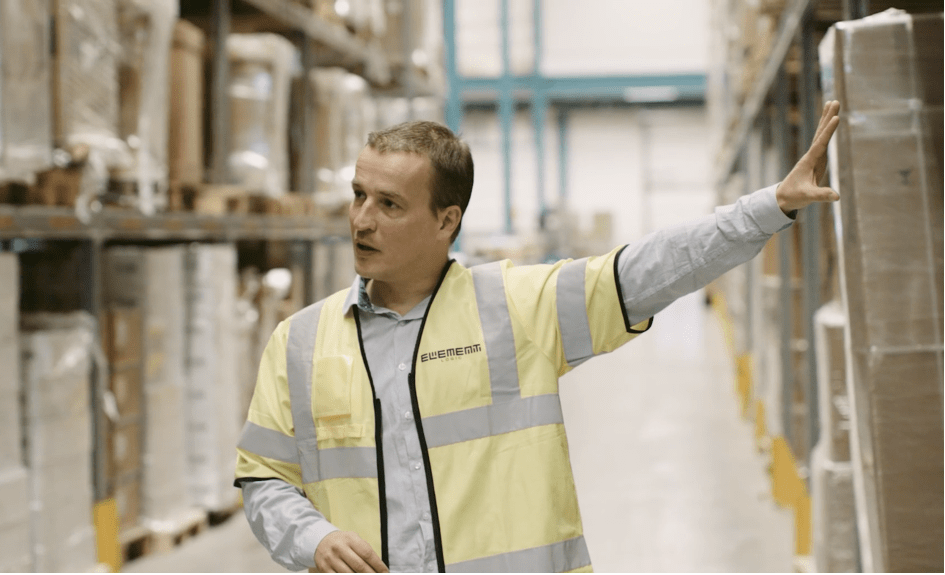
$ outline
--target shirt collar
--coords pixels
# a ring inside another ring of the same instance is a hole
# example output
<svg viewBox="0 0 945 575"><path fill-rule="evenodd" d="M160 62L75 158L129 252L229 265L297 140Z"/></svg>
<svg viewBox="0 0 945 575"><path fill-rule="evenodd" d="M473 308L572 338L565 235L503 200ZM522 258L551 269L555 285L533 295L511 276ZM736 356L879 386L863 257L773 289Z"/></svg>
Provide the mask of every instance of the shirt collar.
<svg viewBox="0 0 945 575"><path fill-rule="evenodd" d="M387 308L376 306L372 303L366 287L368 280L358 275L356 275L351 287L345 299L343 306L346 317L353 313L352 308L356 306L361 310L365 312L377 315L387 315L397 319L410 320L422 318L432 297L428 296L407 313L403 316Z"/></svg>

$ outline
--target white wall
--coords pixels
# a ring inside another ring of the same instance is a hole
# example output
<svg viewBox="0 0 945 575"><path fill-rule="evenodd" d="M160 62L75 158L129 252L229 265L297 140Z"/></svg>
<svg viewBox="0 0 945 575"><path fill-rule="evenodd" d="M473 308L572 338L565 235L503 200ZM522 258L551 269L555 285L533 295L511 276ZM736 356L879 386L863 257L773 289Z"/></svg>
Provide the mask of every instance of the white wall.
<svg viewBox="0 0 945 575"><path fill-rule="evenodd" d="M577 215L580 227L588 228L594 212L610 212L614 219L614 243L630 242L649 232L711 211L714 197L710 184L710 155L704 107L654 109L604 108L571 111L568 132L568 208ZM464 218L463 231L471 235L501 233L504 227L504 209L501 134L496 114L481 111L467 113L461 134L472 148L476 169L476 176L472 199ZM513 134L512 188L515 232L527 235L537 230L538 208L534 138L529 113L518 113ZM547 122L545 173L545 196L550 206L558 205L558 141L555 119L549 115Z"/></svg>
<svg viewBox="0 0 945 575"><path fill-rule="evenodd" d="M709 0L670 0L663 2L634 0L542 0L543 32L542 74L547 75L611 75L703 73L708 69L710 17ZM499 21L499 0L456 0L457 59L460 75L497 76L501 71L501 47ZM530 73L533 67L532 0L509 0L511 72L518 74Z"/></svg>

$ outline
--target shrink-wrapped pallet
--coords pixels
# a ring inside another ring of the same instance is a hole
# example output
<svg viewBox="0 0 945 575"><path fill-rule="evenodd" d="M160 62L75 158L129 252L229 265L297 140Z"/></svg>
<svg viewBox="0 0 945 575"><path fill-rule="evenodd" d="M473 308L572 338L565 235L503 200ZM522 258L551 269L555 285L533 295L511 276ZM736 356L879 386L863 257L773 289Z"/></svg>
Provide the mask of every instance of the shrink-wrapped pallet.
<svg viewBox="0 0 945 575"><path fill-rule="evenodd" d="M156 207L165 207L168 176L168 111L169 107L168 80L172 32L178 10L178 0L117 0L117 19L121 50L118 64L119 96L119 133L130 149L132 162L126 169L117 170L114 175L118 180L136 183L138 204L143 213L152 214Z"/></svg>
<svg viewBox="0 0 945 575"><path fill-rule="evenodd" d="M20 464L12 466L0 466L0 573L33 572L33 562L31 550L30 488L28 470Z"/></svg>
<svg viewBox="0 0 945 575"><path fill-rule="evenodd" d="M189 248L186 258L186 304L187 308L186 343L186 437L188 461L187 475L191 499L194 503L211 511L228 509L236 503L238 492L232 485L232 470L235 466L236 447L241 423L239 409L239 385L234 354L235 344L234 324L237 268L236 253L233 245L194 245Z"/></svg>
<svg viewBox="0 0 945 575"><path fill-rule="evenodd" d="M332 207L350 201L350 186L358 156L366 143L368 133L376 128L376 110L373 99L369 97L367 84L364 79L339 68L324 68L311 71L309 78L313 85L315 111L314 174L316 199L320 204Z"/></svg>
<svg viewBox="0 0 945 575"><path fill-rule="evenodd" d="M55 25L53 63L52 100L54 145L69 150L86 145L90 148L89 163L94 174L95 184L104 188L111 170L131 167L131 158L127 145L119 133L119 93L118 70L121 54L121 44L118 26L116 0L51 0Z"/></svg>
<svg viewBox="0 0 945 575"><path fill-rule="evenodd" d="M18 255L11 253L0 253L0 366L4 366L0 371L0 470L18 466L22 463L21 428L21 409L19 397L20 382L18 333L19 329L19 274Z"/></svg>
<svg viewBox="0 0 945 575"><path fill-rule="evenodd" d="M291 72L295 51L293 45L283 37L273 34L232 34L226 39L230 66L230 79L228 91L230 104L230 148L228 156L228 178L230 182L274 197L284 194L288 188L288 125Z"/></svg>
<svg viewBox="0 0 945 575"><path fill-rule="evenodd" d="M851 451L862 567L867 571L943 571L943 284L942 89L943 55L942 14L911 16L899 11L891 11L860 20L835 24L821 43L820 55L825 97L840 100L841 121L830 154L834 187L841 195L836 225L840 246L840 276L847 321L846 365L851 405Z"/></svg>
<svg viewBox="0 0 945 575"><path fill-rule="evenodd" d="M6 0L0 4L0 182L15 180L32 183L36 172L48 167L52 160L52 128L50 110L50 83L52 64L48 48L50 35L49 7L47 3L33 0Z"/></svg>
<svg viewBox="0 0 945 575"><path fill-rule="evenodd" d="M203 56L205 37L200 28L184 20L179 20L174 24L170 68L170 112L168 153L169 157L169 181L193 185L203 182L204 147L203 140L204 116L204 85Z"/></svg>
<svg viewBox="0 0 945 575"><path fill-rule="evenodd" d="M92 418L90 404L91 349L95 327L93 319L82 311L71 314L31 314L22 316L20 340L22 356L25 435L25 460L29 470L31 522L31 552L35 570L41 572L83 572L96 565L95 537L92 522Z"/></svg>
<svg viewBox="0 0 945 575"><path fill-rule="evenodd" d="M140 369L143 410L140 462L141 467L140 504L140 512L145 526L157 531L173 531L165 528L189 513L184 419L184 327L185 323L184 280L184 247L145 248L139 247L118 247L108 250L106 258L108 302L140 310L142 326L141 361ZM126 499L134 499L134 486L125 485Z"/></svg>
<svg viewBox="0 0 945 575"><path fill-rule="evenodd" d="M858 572L855 514L853 488L852 467L849 461L841 462L831 460L827 455L824 442L819 442L812 452L811 467L812 527L813 553L817 572L831 573Z"/></svg>

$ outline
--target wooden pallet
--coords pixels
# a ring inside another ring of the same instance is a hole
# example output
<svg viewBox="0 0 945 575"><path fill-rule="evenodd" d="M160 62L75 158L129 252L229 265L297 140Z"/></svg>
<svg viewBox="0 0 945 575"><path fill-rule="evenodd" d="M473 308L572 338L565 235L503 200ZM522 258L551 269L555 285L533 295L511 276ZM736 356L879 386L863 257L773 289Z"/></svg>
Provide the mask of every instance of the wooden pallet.
<svg viewBox="0 0 945 575"><path fill-rule="evenodd" d="M158 529L145 527L140 525L122 532L119 537L122 556L122 564L149 555L167 552L204 532L209 526L207 513L200 509L192 508L181 513L176 519L167 522Z"/></svg>
<svg viewBox="0 0 945 575"><path fill-rule="evenodd" d="M173 548L205 531L209 527L207 514L202 510L193 508L185 512L166 529L152 530L150 534L150 553L161 553L172 550Z"/></svg>
<svg viewBox="0 0 945 575"><path fill-rule="evenodd" d="M208 510L207 514L210 527L211 526L217 526L229 520L233 516L242 512L242 501L241 498L232 505L226 508L215 510Z"/></svg>

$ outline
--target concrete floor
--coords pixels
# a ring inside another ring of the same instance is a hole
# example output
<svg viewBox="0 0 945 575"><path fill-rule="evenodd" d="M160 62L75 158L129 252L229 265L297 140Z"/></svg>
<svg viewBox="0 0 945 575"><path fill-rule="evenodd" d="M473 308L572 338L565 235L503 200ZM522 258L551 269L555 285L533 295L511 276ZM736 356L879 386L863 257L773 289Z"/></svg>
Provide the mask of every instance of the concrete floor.
<svg viewBox="0 0 945 575"><path fill-rule="evenodd" d="M715 315L706 308L701 291L679 301L658 315L651 331L616 352L582 365L560 381L562 402L588 546L597 572L792 572L793 532L791 515L773 503L764 461L755 450L751 425L739 417L734 388L734 369ZM283 572L255 540L241 514L165 554L143 558L126 565L125 572Z"/></svg>

